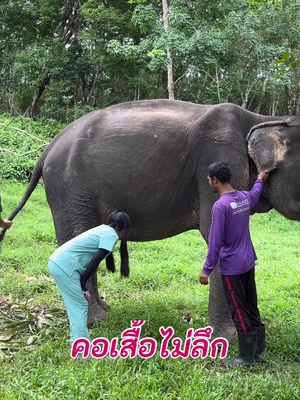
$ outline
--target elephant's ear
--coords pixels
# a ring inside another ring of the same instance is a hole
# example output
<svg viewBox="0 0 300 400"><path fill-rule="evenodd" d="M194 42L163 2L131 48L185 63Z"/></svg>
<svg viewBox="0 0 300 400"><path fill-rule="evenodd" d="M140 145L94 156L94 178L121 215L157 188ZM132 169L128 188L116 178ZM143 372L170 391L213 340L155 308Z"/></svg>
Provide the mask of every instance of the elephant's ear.
<svg viewBox="0 0 300 400"><path fill-rule="evenodd" d="M290 125L289 120L283 121L270 121L253 126L246 138L248 145L248 154L253 160L259 173L260 172L266 170L270 171L276 168L284 161L289 140L286 136L286 127Z"/></svg>

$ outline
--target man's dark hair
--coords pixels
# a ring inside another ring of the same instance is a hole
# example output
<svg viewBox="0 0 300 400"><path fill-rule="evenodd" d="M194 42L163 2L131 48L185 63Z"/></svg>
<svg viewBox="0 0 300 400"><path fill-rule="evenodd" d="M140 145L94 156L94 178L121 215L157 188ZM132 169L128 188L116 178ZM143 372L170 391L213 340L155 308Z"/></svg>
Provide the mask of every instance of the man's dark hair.
<svg viewBox="0 0 300 400"><path fill-rule="evenodd" d="M216 178L222 183L229 183L231 178L231 172L229 167L227 163L221 162L215 162L209 166L208 171L208 176L211 178L215 177Z"/></svg>

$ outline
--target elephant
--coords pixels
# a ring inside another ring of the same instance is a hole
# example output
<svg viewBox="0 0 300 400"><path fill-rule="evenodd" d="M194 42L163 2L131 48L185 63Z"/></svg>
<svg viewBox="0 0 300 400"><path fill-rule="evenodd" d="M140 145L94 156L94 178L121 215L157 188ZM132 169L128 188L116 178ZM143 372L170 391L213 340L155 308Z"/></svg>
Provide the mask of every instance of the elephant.
<svg viewBox="0 0 300 400"><path fill-rule="evenodd" d="M114 210L124 210L131 218L129 240L141 242L163 239L194 229L198 229L207 243L211 221L211 209L218 196L212 192L207 181L207 169L212 162L219 161L227 162L233 174L232 185L236 190L250 190L258 173L263 170L273 170L265 184L263 193L253 212L266 212L274 208L288 219L300 220L300 180L296 171L300 169L300 117L280 117L259 115L230 103L203 105L177 100L158 99L128 102L93 111L70 124L50 143L36 163L28 188L19 204L10 216L11 221L25 204L42 176L46 195L53 217L58 246L80 233L106 221L107 216ZM218 269L216 267L210 278L209 303L209 323L217 334L231 339L235 332L224 296ZM107 305L99 295L95 273L90 279L88 288L92 296L89 306L89 322L94 318L104 320L107 312Z"/></svg>

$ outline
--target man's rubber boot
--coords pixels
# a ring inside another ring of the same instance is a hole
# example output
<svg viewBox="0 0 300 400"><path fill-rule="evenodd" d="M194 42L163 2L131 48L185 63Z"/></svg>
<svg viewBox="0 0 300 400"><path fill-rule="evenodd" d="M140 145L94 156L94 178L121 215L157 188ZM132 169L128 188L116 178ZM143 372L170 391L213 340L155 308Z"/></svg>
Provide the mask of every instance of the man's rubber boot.
<svg viewBox="0 0 300 400"><path fill-rule="evenodd" d="M239 351L239 356L225 363L225 367L236 366L245 366L249 367L255 364L256 343L257 339L257 330L245 333L238 333Z"/></svg>
<svg viewBox="0 0 300 400"><path fill-rule="evenodd" d="M257 340L256 344L255 361L256 363L260 363L262 362L264 357L265 341L265 327L263 324L261 327L257 328Z"/></svg>

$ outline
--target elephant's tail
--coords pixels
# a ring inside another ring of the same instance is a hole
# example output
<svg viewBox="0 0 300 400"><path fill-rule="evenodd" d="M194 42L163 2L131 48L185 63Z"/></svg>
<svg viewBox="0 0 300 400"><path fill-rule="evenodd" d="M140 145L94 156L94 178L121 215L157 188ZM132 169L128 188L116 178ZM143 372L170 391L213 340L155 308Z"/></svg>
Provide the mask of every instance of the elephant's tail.
<svg viewBox="0 0 300 400"><path fill-rule="evenodd" d="M34 168L30 181L29 185L23 197L18 205L11 214L8 219L12 221L26 203L32 193L36 187L42 175L43 169L43 165L44 161L41 156ZM5 233L7 229L2 229L2 230L0 234L0 243L1 243L4 237Z"/></svg>

